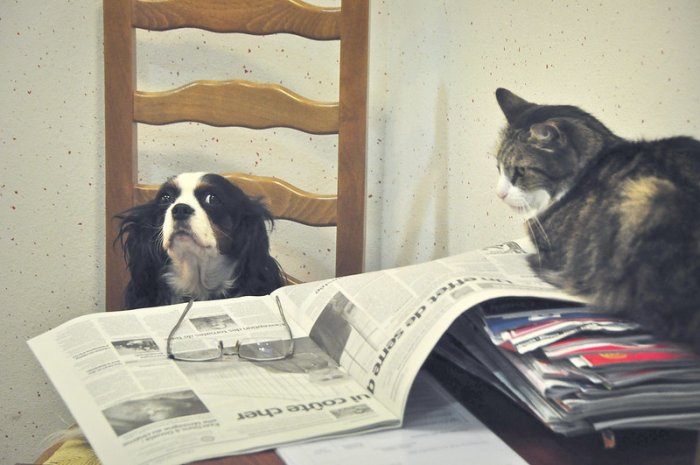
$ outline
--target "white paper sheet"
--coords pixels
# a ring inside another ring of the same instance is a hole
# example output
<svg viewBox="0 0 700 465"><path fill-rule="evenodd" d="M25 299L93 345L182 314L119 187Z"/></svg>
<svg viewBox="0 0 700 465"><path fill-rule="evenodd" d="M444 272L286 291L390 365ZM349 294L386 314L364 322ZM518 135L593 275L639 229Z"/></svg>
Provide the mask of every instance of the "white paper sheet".
<svg viewBox="0 0 700 465"><path fill-rule="evenodd" d="M276 450L287 465L326 465L330 463L337 465L423 465L427 464L452 465L478 464L483 465L526 465L526 462L460 404L429 374L422 372L416 380L409 398L404 427L400 429L282 447Z"/></svg>

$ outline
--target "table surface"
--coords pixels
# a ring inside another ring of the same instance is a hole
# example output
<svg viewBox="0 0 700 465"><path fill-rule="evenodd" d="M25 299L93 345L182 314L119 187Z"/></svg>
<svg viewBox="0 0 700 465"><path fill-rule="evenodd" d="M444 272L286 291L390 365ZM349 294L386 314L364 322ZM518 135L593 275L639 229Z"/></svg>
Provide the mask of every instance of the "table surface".
<svg viewBox="0 0 700 465"><path fill-rule="evenodd" d="M615 431L616 445L611 449L606 449L600 434L591 434L569 438L552 432L531 415L495 389L467 374L457 371L446 362L437 358L432 358L427 363L428 368L457 399L506 443L524 458L531 465L614 465L626 464L643 465L700 465L700 456L697 452L698 432L677 430L639 430ZM272 450L259 453L201 461L197 465L284 465L282 461Z"/></svg>

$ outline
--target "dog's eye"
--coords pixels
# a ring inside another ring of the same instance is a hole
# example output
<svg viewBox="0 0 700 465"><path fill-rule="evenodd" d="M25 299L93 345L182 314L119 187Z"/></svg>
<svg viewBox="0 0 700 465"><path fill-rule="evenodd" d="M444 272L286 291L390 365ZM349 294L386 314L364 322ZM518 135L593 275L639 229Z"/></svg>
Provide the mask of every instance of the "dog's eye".
<svg viewBox="0 0 700 465"><path fill-rule="evenodd" d="M206 194L204 198L204 202L209 205L215 206L216 205L220 205L221 203L220 199L215 195L213 194Z"/></svg>
<svg viewBox="0 0 700 465"><path fill-rule="evenodd" d="M164 204L169 204L173 202L173 198L171 194L169 193L163 193L159 198L159 203Z"/></svg>

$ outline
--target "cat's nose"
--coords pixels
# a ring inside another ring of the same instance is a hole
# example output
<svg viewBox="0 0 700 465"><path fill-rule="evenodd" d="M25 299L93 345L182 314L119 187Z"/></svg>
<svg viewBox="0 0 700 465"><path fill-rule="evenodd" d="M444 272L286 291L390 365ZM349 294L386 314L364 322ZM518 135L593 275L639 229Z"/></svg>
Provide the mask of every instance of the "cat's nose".
<svg viewBox="0 0 700 465"><path fill-rule="evenodd" d="M507 191L499 189L496 190L496 195L502 200L506 198L508 194Z"/></svg>

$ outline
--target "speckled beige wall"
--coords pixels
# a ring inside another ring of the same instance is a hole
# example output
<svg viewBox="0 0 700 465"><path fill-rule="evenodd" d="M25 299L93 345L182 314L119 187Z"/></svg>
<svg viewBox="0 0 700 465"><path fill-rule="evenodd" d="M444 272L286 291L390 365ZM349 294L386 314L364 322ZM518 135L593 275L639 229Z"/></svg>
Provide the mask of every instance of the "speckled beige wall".
<svg viewBox="0 0 700 465"><path fill-rule="evenodd" d="M371 69L373 89L369 144L372 163L370 190L374 195L371 205L377 229L372 236L377 267L420 261L522 235L521 218L514 218L494 194L496 168L492 158L503 119L494 97L496 87L506 87L534 102L578 105L596 115L621 136L635 138L685 133L700 137L700 12L700 1L648 1L618 0L611 2L527 0L410 2L398 0L373 0Z"/></svg>
<svg viewBox="0 0 700 465"><path fill-rule="evenodd" d="M1 337L0 345L0 463L31 462L39 452L39 439L73 421L28 349L25 340L71 317L104 309L102 250L103 221L103 112L101 48L101 4L98 0L81 1L31 2L3 0L0 11L0 103L0 264Z"/></svg>
<svg viewBox="0 0 700 465"><path fill-rule="evenodd" d="M694 0L589 2L573 1L371 0L371 27L367 263L369 269L416 262L489 244L523 234L520 223L492 194L496 171L491 157L502 119L492 94L497 86L505 86L536 102L578 104L595 114L622 136L637 138L686 133L700 138L700 2ZM71 317L103 309L103 100L101 0L61 0L49 2L7 0L0 7L0 156L0 289L3 336L0 343L0 463L28 462L37 456L42 438L72 421L29 351L25 341ZM312 64L312 72L281 82L322 99L333 99L337 89L336 74L317 60L338 55L332 44L286 46L273 36L254 43L197 31L180 31L165 37L152 32L138 35L144 47L138 80L146 87L174 86L203 77L281 80L273 73L278 66ZM257 136L249 132L229 133L195 124L141 130L140 145L146 154L140 178L156 182L173 173L192 169L263 170L321 191L333 186L332 168L312 176L309 167L324 165L335 142L331 137L298 136L287 130L276 130ZM331 237L307 238L306 231L288 231L281 224L273 239L275 249L289 267L312 280L331 271ZM310 247L303 261L292 260L293 249L304 238Z"/></svg>

